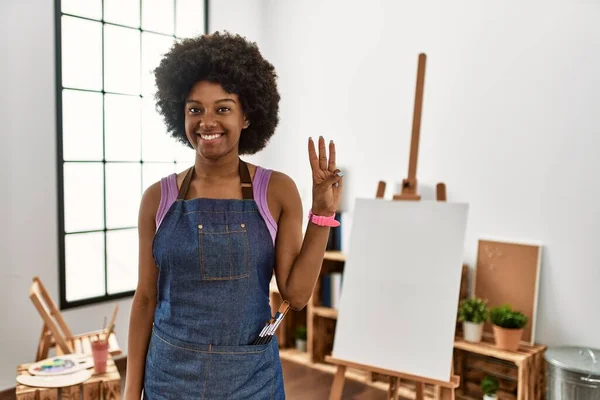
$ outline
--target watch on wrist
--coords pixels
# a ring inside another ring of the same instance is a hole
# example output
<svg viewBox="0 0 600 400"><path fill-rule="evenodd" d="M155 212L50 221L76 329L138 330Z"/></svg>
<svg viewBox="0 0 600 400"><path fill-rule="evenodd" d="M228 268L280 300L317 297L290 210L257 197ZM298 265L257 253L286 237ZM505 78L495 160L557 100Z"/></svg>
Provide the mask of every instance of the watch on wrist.
<svg viewBox="0 0 600 400"><path fill-rule="evenodd" d="M335 219L335 213L331 216L327 216L317 215L313 214L312 210L310 210L309 213L308 218L309 216L309 221L319 226L333 227L337 227L340 226L340 222L336 220Z"/></svg>

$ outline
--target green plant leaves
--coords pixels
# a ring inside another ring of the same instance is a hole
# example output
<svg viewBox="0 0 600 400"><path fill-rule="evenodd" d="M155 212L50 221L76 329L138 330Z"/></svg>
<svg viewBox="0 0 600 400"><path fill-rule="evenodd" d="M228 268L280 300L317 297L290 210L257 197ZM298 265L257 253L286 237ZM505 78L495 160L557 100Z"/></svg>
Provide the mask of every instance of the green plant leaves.
<svg viewBox="0 0 600 400"><path fill-rule="evenodd" d="M482 379L481 384L481 388L483 393L487 395L491 395L495 394L498 390L499 388L499 384L497 380L493 377L488 375Z"/></svg>
<svg viewBox="0 0 600 400"><path fill-rule="evenodd" d="M500 327L510 329L519 329L524 327L527 323L528 319L525 315L518 311L513 311L510 305L504 305L492 309L490 312L490 321L494 324Z"/></svg>
<svg viewBox="0 0 600 400"><path fill-rule="evenodd" d="M474 297L468 299L462 300L459 305L458 314L458 321L463 322L482 323L488 320L489 314L487 306L485 301L479 298Z"/></svg>

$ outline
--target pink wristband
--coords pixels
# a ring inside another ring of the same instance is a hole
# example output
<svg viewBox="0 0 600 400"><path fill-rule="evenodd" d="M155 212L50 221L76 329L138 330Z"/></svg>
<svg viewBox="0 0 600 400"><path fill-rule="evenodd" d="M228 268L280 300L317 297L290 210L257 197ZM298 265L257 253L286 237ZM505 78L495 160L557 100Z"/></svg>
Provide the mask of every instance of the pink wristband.
<svg viewBox="0 0 600 400"><path fill-rule="evenodd" d="M321 226L332 227L336 227L340 226L340 222L336 220L335 219L335 212L332 216L326 217L328 216L315 215L311 212L313 211L311 209L309 212L308 218L309 216L309 221L317 225Z"/></svg>

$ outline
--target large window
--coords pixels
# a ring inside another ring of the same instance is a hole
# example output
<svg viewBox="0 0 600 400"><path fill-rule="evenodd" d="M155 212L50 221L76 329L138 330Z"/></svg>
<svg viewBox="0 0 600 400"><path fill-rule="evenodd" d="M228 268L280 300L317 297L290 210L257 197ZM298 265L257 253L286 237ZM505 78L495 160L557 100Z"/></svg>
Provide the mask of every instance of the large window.
<svg viewBox="0 0 600 400"><path fill-rule="evenodd" d="M207 32L208 0L56 0L57 103L60 283L60 304L63 309L132 295L137 282L138 256L137 222L139 205L143 191L162 177L188 167L193 160L193 151L170 138L160 117L155 110L153 71L162 56L178 38L193 36Z"/></svg>

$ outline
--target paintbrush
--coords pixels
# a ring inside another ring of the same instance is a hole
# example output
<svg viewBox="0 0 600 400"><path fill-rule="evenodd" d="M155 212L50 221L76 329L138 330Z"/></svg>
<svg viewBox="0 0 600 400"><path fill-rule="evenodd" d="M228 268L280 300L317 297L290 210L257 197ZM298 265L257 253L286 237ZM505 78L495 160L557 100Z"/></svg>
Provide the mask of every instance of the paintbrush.
<svg viewBox="0 0 600 400"><path fill-rule="evenodd" d="M118 303L115 307L107 332L105 335L105 341L109 341L108 340L111 334L114 330L115 326L115 322L118 310Z"/></svg>

